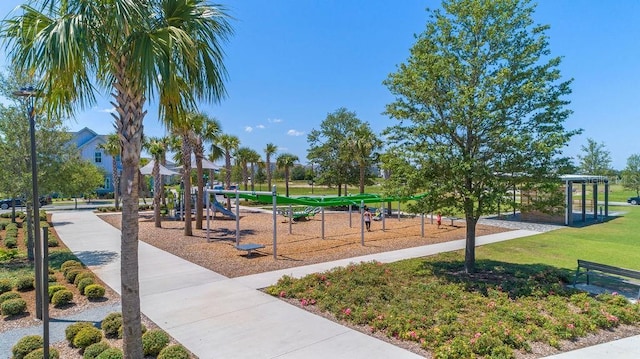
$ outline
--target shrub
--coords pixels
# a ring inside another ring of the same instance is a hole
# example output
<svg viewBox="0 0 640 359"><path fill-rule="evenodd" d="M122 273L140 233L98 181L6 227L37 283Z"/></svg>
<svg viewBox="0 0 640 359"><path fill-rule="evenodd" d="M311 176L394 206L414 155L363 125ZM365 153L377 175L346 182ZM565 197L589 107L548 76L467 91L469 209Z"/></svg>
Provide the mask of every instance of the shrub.
<svg viewBox="0 0 640 359"><path fill-rule="evenodd" d="M43 347L43 338L38 335L31 335L21 338L12 348L13 359L22 359L31 352L35 350Z"/></svg>
<svg viewBox="0 0 640 359"><path fill-rule="evenodd" d="M87 286L84 290L84 295L89 299L96 299L104 297L105 292L105 288L101 285L97 284L92 284Z"/></svg>
<svg viewBox="0 0 640 359"><path fill-rule="evenodd" d="M8 292L12 290L12 284L10 280L8 279L0 279L0 295L4 293Z"/></svg>
<svg viewBox="0 0 640 359"><path fill-rule="evenodd" d="M52 300L53 295L57 292L61 290L65 290L66 288L65 286L61 285L51 285L53 286L49 286L48 289L49 302L53 301Z"/></svg>
<svg viewBox="0 0 640 359"><path fill-rule="evenodd" d="M17 249L11 249L7 250L2 248L0 248L0 261L5 261L10 260L16 258L19 254Z"/></svg>
<svg viewBox="0 0 640 359"><path fill-rule="evenodd" d="M48 240L48 247L55 247L59 246L59 244L58 240L54 237L49 237Z"/></svg>
<svg viewBox="0 0 640 359"><path fill-rule="evenodd" d="M68 269L64 275L68 283L74 283L76 276L82 272L83 272L83 269L80 267L76 267L74 268Z"/></svg>
<svg viewBox="0 0 640 359"><path fill-rule="evenodd" d="M148 355L157 356L163 348L169 344L169 336L164 331L157 329L147 331L142 337L143 354Z"/></svg>
<svg viewBox="0 0 640 359"><path fill-rule="evenodd" d="M85 349L83 355L83 359L94 359L100 354L106 350L110 348L110 347L109 343L105 341L103 341L96 343L92 344L86 348Z"/></svg>
<svg viewBox="0 0 640 359"><path fill-rule="evenodd" d="M96 359L121 359L123 358L123 354L121 350L117 348L109 348L97 356Z"/></svg>
<svg viewBox="0 0 640 359"><path fill-rule="evenodd" d="M73 339L73 346L84 349L93 344L102 341L102 332L97 328L93 326L89 326L81 329L76 335Z"/></svg>
<svg viewBox="0 0 640 359"><path fill-rule="evenodd" d="M93 327L93 324L89 322L77 322L75 323L70 325L65 328L65 337L72 345L74 339L78 332L84 328L89 327Z"/></svg>
<svg viewBox="0 0 640 359"><path fill-rule="evenodd" d="M86 278L90 278L95 279L95 277L93 273L87 270L76 275L75 279L74 280L74 285L78 286L79 281Z"/></svg>
<svg viewBox="0 0 640 359"><path fill-rule="evenodd" d="M26 275L19 277L16 281L15 286L18 291L26 291L33 290L35 285L35 277L32 275Z"/></svg>
<svg viewBox="0 0 640 359"><path fill-rule="evenodd" d="M7 248L12 249L17 247L17 240L13 237L6 237L4 240L4 244Z"/></svg>
<svg viewBox="0 0 640 359"><path fill-rule="evenodd" d="M80 293L84 293L85 288L90 285L95 284L94 279L92 278L84 278L78 282L77 287Z"/></svg>
<svg viewBox="0 0 640 359"><path fill-rule="evenodd" d="M49 283L53 283L57 281L56 280L55 275L51 274L49 274L48 277L48 281Z"/></svg>
<svg viewBox="0 0 640 359"><path fill-rule="evenodd" d="M44 351L42 347L31 352L24 357L24 359L43 359L44 357ZM59 359L60 357L58 350L54 348L49 347L49 359Z"/></svg>
<svg viewBox="0 0 640 359"><path fill-rule="evenodd" d="M82 267L82 263L76 260L68 260L64 262L63 262L60 268L60 270L65 271L67 268L72 267Z"/></svg>
<svg viewBox="0 0 640 359"><path fill-rule="evenodd" d="M20 294L15 292L7 292L0 295L0 304L7 300L21 298Z"/></svg>
<svg viewBox="0 0 640 359"><path fill-rule="evenodd" d="M170 345L161 350L156 359L189 359L190 356L187 350L181 345Z"/></svg>
<svg viewBox="0 0 640 359"><path fill-rule="evenodd" d="M27 305L25 300L21 298L14 299L10 299L5 301L0 304L0 311L3 315L12 316L24 313L26 311Z"/></svg>
<svg viewBox="0 0 640 359"><path fill-rule="evenodd" d="M64 290L59 290L54 293L52 297L51 302L55 307L60 307L72 302L73 298L73 293L66 289L62 289Z"/></svg>
<svg viewBox="0 0 640 359"><path fill-rule="evenodd" d="M102 320L101 325L106 337L117 337L119 329L122 327L122 313L110 313Z"/></svg>

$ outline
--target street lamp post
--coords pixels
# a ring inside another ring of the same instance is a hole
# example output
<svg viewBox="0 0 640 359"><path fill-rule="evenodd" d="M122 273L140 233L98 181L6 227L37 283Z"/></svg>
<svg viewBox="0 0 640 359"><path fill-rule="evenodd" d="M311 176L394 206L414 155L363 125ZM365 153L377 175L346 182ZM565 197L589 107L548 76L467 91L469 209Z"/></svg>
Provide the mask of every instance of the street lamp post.
<svg viewBox="0 0 640 359"><path fill-rule="evenodd" d="M38 92L32 87L26 87L12 93L17 97L25 99L28 112L30 132L30 155L32 175L32 197L34 240L34 247L36 287L36 316L43 321L43 358L49 358L49 324L48 301L48 258L44 255L46 252L45 246L49 244L43 243L40 235L39 214L39 202L37 176L37 162L35 132L35 102Z"/></svg>

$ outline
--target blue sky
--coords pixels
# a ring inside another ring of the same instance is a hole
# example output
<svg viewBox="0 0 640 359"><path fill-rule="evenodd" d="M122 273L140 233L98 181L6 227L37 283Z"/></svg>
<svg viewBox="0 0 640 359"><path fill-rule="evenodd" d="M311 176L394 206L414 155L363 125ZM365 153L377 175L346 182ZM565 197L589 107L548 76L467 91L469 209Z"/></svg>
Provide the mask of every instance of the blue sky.
<svg viewBox="0 0 640 359"><path fill-rule="evenodd" d="M317 128L330 112L342 107L355 111L361 120L369 122L374 130L378 132L396 122L381 114L393 98L382 82L401 63L405 61L414 42L414 35L423 31L427 18L426 7L439 8L440 1L392 0L222 0L233 17L234 35L226 46L226 64L229 74L227 85L228 97L218 105L202 104L202 110L220 121L224 132L238 136L242 145L262 153L266 143L273 142L283 152L295 153L306 164L307 135L312 129ZM574 78L570 107L574 112L564 126L569 129L583 128L583 134L574 138L565 150L565 155L575 158L588 137L604 143L611 154L614 169L623 169L630 154L640 153L636 131L640 110L640 73L638 40L640 36L640 2L633 0L602 1L598 0L540 0L534 18L537 23L550 25L549 36L552 56L563 56L561 71L565 79ZM101 134L113 132L109 98L101 98L96 107L67 122L67 126L73 131L88 127ZM157 121L156 108L150 108L145 123L145 133L150 136L162 136L166 129ZM23 0L3 0L0 4L0 16L4 17ZM0 66L6 57L4 49L0 49Z"/></svg>

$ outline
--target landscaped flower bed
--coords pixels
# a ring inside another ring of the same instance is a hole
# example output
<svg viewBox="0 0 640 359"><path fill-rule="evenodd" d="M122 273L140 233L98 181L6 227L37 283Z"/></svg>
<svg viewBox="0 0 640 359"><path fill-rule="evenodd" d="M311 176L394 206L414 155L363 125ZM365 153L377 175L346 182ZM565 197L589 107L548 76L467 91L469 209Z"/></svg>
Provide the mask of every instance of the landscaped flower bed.
<svg viewBox="0 0 640 359"><path fill-rule="evenodd" d="M515 351L527 352L540 343L559 349L564 340L572 340L602 329L612 328L622 324L640 324L640 305L630 303L622 295L604 294L595 297L566 286L569 274L544 265L524 265L478 260L476 273L470 276L462 271L463 265L460 254L451 253L388 264L373 262L355 264L299 279L284 277L277 284L266 289L268 293L288 300L306 308L313 308L349 325L358 327L363 331L384 335L397 341L414 342L437 358L483 356L512 358Z"/></svg>

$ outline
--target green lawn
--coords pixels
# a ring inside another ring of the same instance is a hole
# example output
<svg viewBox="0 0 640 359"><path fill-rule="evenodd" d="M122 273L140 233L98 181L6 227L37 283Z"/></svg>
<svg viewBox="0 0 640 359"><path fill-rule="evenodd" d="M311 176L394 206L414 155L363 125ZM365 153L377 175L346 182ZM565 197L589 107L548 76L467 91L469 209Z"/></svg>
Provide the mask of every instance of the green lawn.
<svg viewBox="0 0 640 359"><path fill-rule="evenodd" d="M294 301L302 307L315 306L337 320L360 326L367 331L380 333L397 339L416 342L436 358L482 357L513 358L515 351L529 352L534 341L562 348L562 340L571 340L601 329L607 329L623 324L640 325L640 305L630 303L621 295L604 294L594 297L569 287L577 258L640 270L640 255L636 241L640 210L634 207L623 207L630 212L604 223L580 228L568 228L477 248L476 274L468 275L463 272L464 252L460 251L387 264L375 263L359 263L298 279L284 277L275 285L266 289L268 293Z"/></svg>

